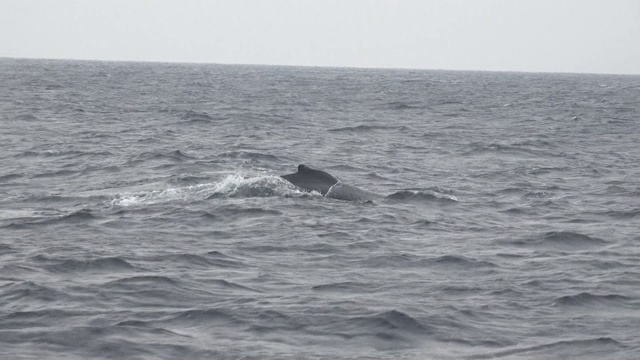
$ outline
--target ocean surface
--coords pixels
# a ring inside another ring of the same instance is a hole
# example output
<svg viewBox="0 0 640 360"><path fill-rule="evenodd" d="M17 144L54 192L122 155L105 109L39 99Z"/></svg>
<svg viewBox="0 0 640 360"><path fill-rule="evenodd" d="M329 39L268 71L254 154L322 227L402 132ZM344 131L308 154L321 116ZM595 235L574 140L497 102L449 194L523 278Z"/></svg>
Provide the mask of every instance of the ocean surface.
<svg viewBox="0 0 640 360"><path fill-rule="evenodd" d="M640 359L640 76L395 70L0 59L0 359ZM347 184L381 195L373 201L344 201L302 191L279 176L294 172L300 163L326 171Z"/></svg>

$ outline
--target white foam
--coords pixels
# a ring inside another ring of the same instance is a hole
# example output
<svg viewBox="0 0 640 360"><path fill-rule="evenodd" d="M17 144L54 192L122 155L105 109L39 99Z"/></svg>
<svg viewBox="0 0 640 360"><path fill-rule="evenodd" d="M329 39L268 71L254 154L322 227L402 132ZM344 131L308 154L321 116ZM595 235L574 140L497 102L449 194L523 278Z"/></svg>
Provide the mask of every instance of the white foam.
<svg viewBox="0 0 640 360"><path fill-rule="evenodd" d="M271 175L251 177L246 178L239 174L231 174L217 182L200 184L182 187L173 187L164 189L143 191L119 194L110 202L110 206L119 206L126 207L144 205L151 205L169 202L174 202L178 201L187 202L205 200L212 196L227 197L236 195L242 190L249 194L259 194L264 193L284 195L299 194L298 190L280 177Z"/></svg>

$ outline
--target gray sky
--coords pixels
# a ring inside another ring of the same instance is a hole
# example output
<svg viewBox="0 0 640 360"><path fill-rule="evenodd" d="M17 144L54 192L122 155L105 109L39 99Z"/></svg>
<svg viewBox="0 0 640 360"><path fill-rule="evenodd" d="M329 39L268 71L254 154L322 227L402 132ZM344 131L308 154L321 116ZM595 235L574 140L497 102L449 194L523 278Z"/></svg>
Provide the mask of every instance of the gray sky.
<svg viewBox="0 0 640 360"><path fill-rule="evenodd" d="M403 68L640 74L640 0L283 0L0 0L0 57L15 57L224 63Z"/></svg>

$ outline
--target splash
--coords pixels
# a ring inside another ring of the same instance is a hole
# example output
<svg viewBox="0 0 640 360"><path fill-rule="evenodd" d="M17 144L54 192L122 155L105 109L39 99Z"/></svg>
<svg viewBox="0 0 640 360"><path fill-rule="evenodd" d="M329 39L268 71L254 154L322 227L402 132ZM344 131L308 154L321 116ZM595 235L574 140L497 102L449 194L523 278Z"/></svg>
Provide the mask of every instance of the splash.
<svg viewBox="0 0 640 360"><path fill-rule="evenodd" d="M116 195L110 202L111 206L127 207L145 205L152 205L171 202L182 202L187 203L215 198L232 198L282 196L301 194L295 187L278 176L268 175L262 176L246 177L239 174L231 174L219 181L180 187L171 187L162 189L120 194Z"/></svg>

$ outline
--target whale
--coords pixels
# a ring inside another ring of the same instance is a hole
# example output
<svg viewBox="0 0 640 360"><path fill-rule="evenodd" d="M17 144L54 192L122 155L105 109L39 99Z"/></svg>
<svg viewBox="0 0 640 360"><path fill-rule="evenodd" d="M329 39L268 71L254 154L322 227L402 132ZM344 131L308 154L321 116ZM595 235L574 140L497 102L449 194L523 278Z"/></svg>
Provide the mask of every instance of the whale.
<svg viewBox="0 0 640 360"><path fill-rule="evenodd" d="M297 173L282 175L281 177L305 192L316 192L326 197L342 200L357 201L370 201L381 198L382 196L343 183L335 177L324 171L311 168L301 163L297 169Z"/></svg>

